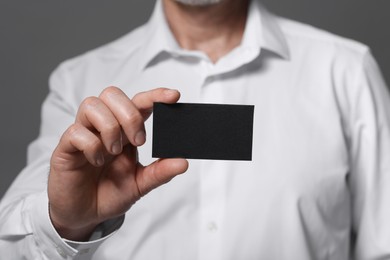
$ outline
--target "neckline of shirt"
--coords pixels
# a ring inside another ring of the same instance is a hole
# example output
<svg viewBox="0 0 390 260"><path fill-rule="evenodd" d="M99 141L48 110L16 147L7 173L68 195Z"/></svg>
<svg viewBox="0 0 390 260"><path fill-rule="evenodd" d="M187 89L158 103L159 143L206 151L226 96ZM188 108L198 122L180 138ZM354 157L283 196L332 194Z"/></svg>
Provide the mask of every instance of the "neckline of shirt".
<svg viewBox="0 0 390 260"><path fill-rule="evenodd" d="M169 27L165 17L161 0L157 0L152 16L146 26L146 41L142 48L143 53L141 62L142 70L147 69L152 63L151 61L164 51L174 58L181 57L192 57L210 63L208 74L211 75L219 74L234 70L256 59L260 54L262 48L269 50L277 54L282 58L289 59L289 52L287 42L274 16L270 13L256 0L251 1L242 42L235 48L214 64L210 60L205 53L200 51L186 50L181 48L174 37Z"/></svg>

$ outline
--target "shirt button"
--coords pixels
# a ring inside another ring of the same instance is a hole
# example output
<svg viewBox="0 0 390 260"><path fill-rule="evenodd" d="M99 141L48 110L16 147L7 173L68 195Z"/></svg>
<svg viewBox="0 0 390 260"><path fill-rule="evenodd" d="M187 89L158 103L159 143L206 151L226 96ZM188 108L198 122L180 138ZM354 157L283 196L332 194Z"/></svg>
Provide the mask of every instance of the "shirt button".
<svg viewBox="0 0 390 260"><path fill-rule="evenodd" d="M212 221L213 222L209 222L207 226L208 230L211 232L216 232L218 229L218 227L216 223Z"/></svg>

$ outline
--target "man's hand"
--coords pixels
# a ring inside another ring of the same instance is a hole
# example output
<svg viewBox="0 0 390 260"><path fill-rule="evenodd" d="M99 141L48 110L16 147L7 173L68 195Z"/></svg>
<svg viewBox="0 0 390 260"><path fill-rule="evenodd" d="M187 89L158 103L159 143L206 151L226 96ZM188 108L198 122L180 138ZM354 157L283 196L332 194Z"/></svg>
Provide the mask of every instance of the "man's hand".
<svg viewBox="0 0 390 260"><path fill-rule="evenodd" d="M136 147L144 144L146 139L144 121L151 115L153 102L176 103L181 95L178 91L166 89L156 89L151 91L140 93L130 99L119 89L115 87L109 87L102 92L99 97L92 97L85 99L79 108L76 118L75 123L66 130L52 156L48 187L48 192L50 208L50 216L54 226L62 237L73 240L85 240L98 224L106 220L122 215L140 198L153 189L167 182L177 175L186 171L189 163L183 159L161 159L147 166L141 165L138 161Z"/></svg>

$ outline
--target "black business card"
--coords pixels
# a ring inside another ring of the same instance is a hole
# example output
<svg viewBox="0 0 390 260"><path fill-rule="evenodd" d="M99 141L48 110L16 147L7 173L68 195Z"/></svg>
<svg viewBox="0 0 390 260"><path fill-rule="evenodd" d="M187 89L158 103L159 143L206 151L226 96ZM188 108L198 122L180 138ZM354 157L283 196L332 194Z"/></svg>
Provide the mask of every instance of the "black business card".
<svg viewBox="0 0 390 260"><path fill-rule="evenodd" d="M170 104L158 103L154 103L153 116L153 147L152 156L156 158L178 158L201 159L230 160L252 160L253 118L254 110L254 106L250 105L199 104L183 103Z"/></svg>

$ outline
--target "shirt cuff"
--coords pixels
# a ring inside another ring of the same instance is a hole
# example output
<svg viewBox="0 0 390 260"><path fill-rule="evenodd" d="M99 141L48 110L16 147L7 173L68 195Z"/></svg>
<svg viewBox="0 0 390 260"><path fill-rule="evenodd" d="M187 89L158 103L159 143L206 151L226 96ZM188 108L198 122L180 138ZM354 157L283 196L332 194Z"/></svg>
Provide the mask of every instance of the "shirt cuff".
<svg viewBox="0 0 390 260"><path fill-rule="evenodd" d="M29 203L32 228L33 228L34 238L38 246L49 259L76 259L89 259L101 244L115 233L121 226L124 220L124 216L105 222L99 225L91 237L91 240L84 242L72 241L61 238L53 226L50 219L49 212L47 191L33 197L31 203Z"/></svg>

